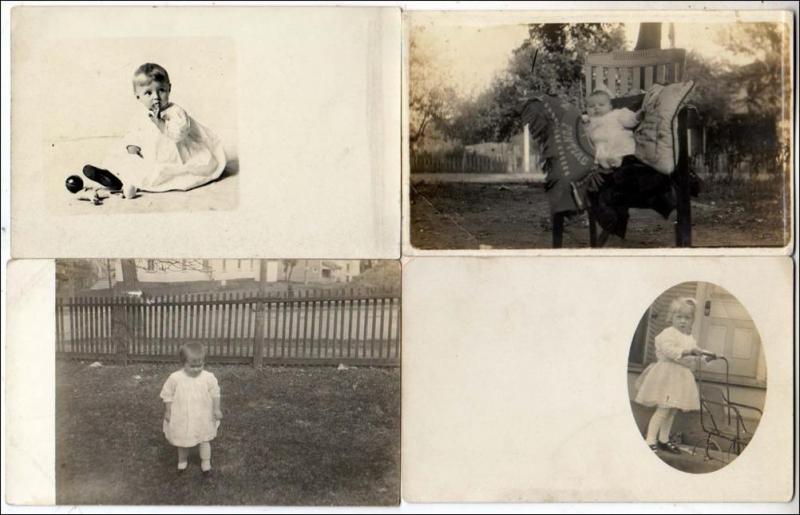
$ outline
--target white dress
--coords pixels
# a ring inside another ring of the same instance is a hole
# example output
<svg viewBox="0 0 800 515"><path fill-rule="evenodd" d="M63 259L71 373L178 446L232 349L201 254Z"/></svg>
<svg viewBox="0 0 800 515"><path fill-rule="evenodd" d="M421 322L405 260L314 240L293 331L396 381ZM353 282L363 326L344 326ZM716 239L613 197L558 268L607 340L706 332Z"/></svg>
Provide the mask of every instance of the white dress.
<svg viewBox="0 0 800 515"><path fill-rule="evenodd" d="M698 348L694 337L682 333L674 327L668 327L655 337L655 341L657 362L651 364L644 370L635 383L637 391L634 401L645 406L675 408L685 411L700 410L699 395L694 375L689 367L687 358L681 358L682 352Z"/></svg>
<svg viewBox="0 0 800 515"><path fill-rule="evenodd" d="M168 441L173 445L183 447L193 447L203 442L207 442L216 437L218 424L213 415L213 397L220 397L220 389L216 377L210 372L203 370L195 377L191 377L183 370L178 370L170 375L163 387L160 396L165 402L171 402L170 422L164 420L163 430Z"/></svg>
<svg viewBox="0 0 800 515"><path fill-rule="evenodd" d="M635 140L632 130L639 122L635 113L627 108L612 110L601 116L589 118L587 131L590 139L595 147L595 163L608 169L620 166L623 156L635 154Z"/></svg>
<svg viewBox="0 0 800 515"><path fill-rule="evenodd" d="M103 162L103 166L117 176L126 185L132 185L143 191L160 192L175 190L187 190L200 186L218 178L222 174L227 162L222 143L212 131L192 118L177 104L169 104L158 116L164 121L163 128L156 126L145 112L135 118L123 140L116 145ZM129 145L141 147L141 156L126 152Z"/></svg>

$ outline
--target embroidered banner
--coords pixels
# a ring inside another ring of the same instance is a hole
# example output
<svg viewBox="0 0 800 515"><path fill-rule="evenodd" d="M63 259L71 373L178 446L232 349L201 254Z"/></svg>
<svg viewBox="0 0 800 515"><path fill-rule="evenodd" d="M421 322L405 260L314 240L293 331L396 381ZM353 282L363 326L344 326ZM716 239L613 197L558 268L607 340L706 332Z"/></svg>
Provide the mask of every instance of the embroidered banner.
<svg viewBox="0 0 800 515"><path fill-rule="evenodd" d="M570 193L570 182L584 177L593 167L594 158L591 149L592 147L582 121L580 111L570 104L554 96L540 96L530 101L523 111L522 122L529 125L531 137L537 142L542 152L543 170L546 176L545 188L551 213L575 211L577 209Z"/></svg>

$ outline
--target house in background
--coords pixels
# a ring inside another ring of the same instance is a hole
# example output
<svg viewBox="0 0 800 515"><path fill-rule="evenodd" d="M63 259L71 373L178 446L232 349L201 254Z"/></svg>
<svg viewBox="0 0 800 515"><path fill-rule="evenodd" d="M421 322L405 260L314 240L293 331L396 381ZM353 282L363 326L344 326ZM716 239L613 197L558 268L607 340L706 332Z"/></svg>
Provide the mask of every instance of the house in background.
<svg viewBox="0 0 800 515"><path fill-rule="evenodd" d="M687 282L678 285L663 293L644 314L634 335L628 359L628 388L632 399L635 395L634 384L640 373L655 360L655 337L668 325L666 319L669 306L673 299L680 297L691 297L697 300L693 335L700 347L728 359L730 368L730 400L763 410L766 396L766 361L759 332L744 306L731 294L722 288L708 283ZM704 434L700 426L699 412L690 412L676 418L672 433L682 433L691 439ZM725 389L724 361L718 360L703 366L702 375L703 383ZM633 414L640 431L644 434L653 410L631 402ZM741 412L749 428L757 426L759 419L753 419L754 413L748 410Z"/></svg>
<svg viewBox="0 0 800 515"><path fill-rule="evenodd" d="M180 285L182 290L191 291L213 283L223 287L239 286L245 288L255 288L259 280L260 266L260 259L135 259L137 283L145 289L151 289L159 286ZM288 283L318 286L340 283L349 283L362 272L361 260L300 260L267 260L266 281L271 284ZM91 289L95 290L107 289L123 282L122 260L108 260L105 267L101 266L100 278Z"/></svg>

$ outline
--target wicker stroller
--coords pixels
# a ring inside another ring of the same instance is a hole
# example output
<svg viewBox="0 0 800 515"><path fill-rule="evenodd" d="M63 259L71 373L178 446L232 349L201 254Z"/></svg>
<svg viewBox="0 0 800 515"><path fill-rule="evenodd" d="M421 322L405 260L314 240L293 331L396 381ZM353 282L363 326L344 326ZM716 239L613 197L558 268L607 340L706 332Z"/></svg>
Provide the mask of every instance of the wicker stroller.
<svg viewBox="0 0 800 515"><path fill-rule="evenodd" d="M700 412L700 419L702 430L706 433L705 444L705 460L715 459L710 452L713 448L727 458L722 459L727 463L731 461L742 452L752 438L755 428L752 424L748 427L742 414L744 412L756 413L759 420L763 412L755 407L731 401L730 393L729 364L727 359L723 357L715 358L724 362L725 366L725 381L723 387L713 385L703 382L703 373L704 359L698 357L697 376L701 407ZM695 453L701 443L697 443L694 448Z"/></svg>

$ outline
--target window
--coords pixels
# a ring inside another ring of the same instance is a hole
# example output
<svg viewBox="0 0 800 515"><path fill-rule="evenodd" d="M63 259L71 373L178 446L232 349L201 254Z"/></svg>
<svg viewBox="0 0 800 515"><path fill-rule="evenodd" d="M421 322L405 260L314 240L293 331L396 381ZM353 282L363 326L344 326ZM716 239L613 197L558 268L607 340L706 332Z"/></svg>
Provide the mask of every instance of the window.
<svg viewBox="0 0 800 515"><path fill-rule="evenodd" d="M156 268L155 260L153 259L148 259L146 263L146 270L149 272L154 272Z"/></svg>
<svg viewBox="0 0 800 515"><path fill-rule="evenodd" d="M323 269L321 272L322 277L326 279L332 278L331 277L331 270L329 269Z"/></svg>
<svg viewBox="0 0 800 515"><path fill-rule="evenodd" d="M630 365L644 365L645 362L648 326L648 322L650 318L650 308L642 316L634 334L629 353L628 361Z"/></svg>

